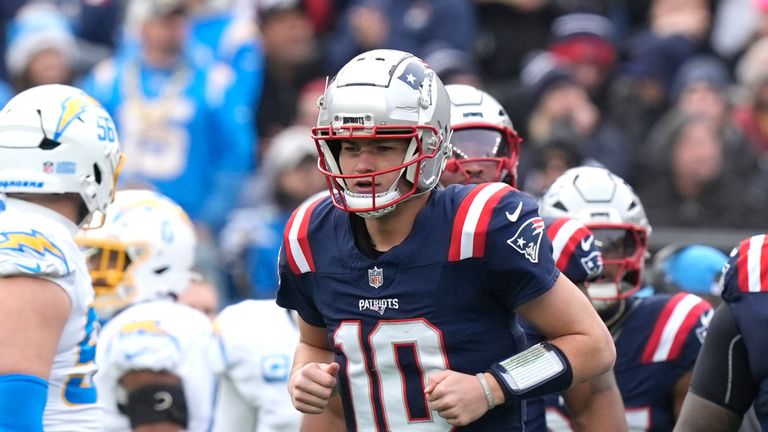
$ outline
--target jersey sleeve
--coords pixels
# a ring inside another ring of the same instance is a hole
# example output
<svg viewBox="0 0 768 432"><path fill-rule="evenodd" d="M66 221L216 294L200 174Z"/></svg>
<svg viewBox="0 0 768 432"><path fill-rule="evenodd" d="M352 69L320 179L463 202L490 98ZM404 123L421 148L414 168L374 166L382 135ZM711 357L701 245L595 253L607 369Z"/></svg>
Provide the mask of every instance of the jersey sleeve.
<svg viewBox="0 0 768 432"><path fill-rule="evenodd" d="M544 218L547 229L547 235L551 242L553 250L552 255L558 269L573 282L580 283L595 279L602 273L603 265L601 253L595 243L593 233L582 223L574 219L566 218Z"/></svg>
<svg viewBox="0 0 768 432"><path fill-rule="evenodd" d="M279 306L288 309L296 310L301 318L311 325L318 327L326 327L324 320L314 301L313 292L313 283L315 268L312 252L312 225L323 225L314 218L315 208L319 206L326 208L331 205L329 196L327 192L321 192L307 199L293 212L284 229L283 240L278 257L279 284L276 301Z"/></svg>
<svg viewBox="0 0 768 432"><path fill-rule="evenodd" d="M59 285L72 297L74 286L74 263L69 260L68 256L80 253L68 231L46 224L43 220L36 218L24 221L17 219L6 218L0 219L0 277L19 276L39 277L50 280Z"/></svg>
<svg viewBox="0 0 768 432"><path fill-rule="evenodd" d="M713 312L711 305L705 300L693 294L687 293L679 293L673 296L657 296L653 301L658 302L658 316L643 350L641 360L643 364L659 363L664 362L675 368L675 376L681 376L693 367L705 337Z"/></svg>
<svg viewBox="0 0 768 432"><path fill-rule="evenodd" d="M305 274L300 276L294 274L286 262L285 245L281 248L278 261L279 279L279 286L276 301L279 306L288 309L296 310L299 315L303 320L311 325L318 327L325 327L326 325L321 313L317 308L309 291L309 276Z"/></svg>
<svg viewBox="0 0 768 432"><path fill-rule="evenodd" d="M729 259L724 268L722 280L722 297L726 303L737 303L745 294L763 294L768 292L768 273L766 261L768 254L768 235L762 234L753 236L742 241L731 251Z"/></svg>
<svg viewBox="0 0 768 432"><path fill-rule="evenodd" d="M556 267L552 255L552 247L546 232L543 219L539 216L537 204L532 197L516 190L512 190L501 198L492 213L488 229L487 240L486 263L491 274L492 288L511 310L545 293L553 286L560 273Z"/></svg>

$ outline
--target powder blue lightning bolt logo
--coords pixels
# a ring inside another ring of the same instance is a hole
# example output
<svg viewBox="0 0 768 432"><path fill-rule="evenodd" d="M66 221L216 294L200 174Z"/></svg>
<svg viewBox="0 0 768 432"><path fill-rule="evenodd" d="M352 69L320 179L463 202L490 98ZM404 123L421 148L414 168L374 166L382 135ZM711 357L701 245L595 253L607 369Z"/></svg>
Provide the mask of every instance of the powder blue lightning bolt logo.
<svg viewBox="0 0 768 432"><path fill-rule="evenodd" d="M62 111L58 120L53 138L54 141L58 141L70 124L77 119L78 119L81 114L85 112L87 108L94 106L99 107L99 103L94 99L84 94L69 97L62 102L61 107Z"/></svg>
<svg viewBox="0 0 768 432"><path fill-rule="evenodd" d="M50 255L60 259L68 270L69 268L64 254L58 246L57 246L41 233L33 229L29 232L6 232L0 233L0 251L5 250L16 251L24 253L31 252L39 257ZM40 271L38 262L37 267L32 267L16 264L33 273L37 273Z"/></svg>

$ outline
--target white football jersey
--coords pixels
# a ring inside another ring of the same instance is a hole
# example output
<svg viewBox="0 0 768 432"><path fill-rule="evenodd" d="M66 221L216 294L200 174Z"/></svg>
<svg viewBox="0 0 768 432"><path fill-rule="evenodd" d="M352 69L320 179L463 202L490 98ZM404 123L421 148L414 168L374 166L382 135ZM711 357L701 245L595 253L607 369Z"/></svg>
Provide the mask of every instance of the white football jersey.
<svg viewBox="0 0 768 432"><path fill-rule="evenodd" d="M23 276L44 278L57 284L65 291L71 302L71 311L63 329L49 379L49 387L43 422L45 432L66 431L70 432L93 431L101 430L100 418L101 412L97 403L97 393L92 381L96 368L94 361L98 323L92 305L94 294L85 259L73 239L79 227L57 212L35 204L15 199L5 199L0 193L0 277Z"/></svg>
<svg viewBox="0 0 768 432"><path fill-rule="evenodd" d="M223 309L216 321L216 327L225 364L220 383L214 419L214 432L295 432L299 430L301 415L293 406L287 390L287 384L299 335L296 320L272 300L247 300Z"/></svg>
<svg viewBox="0 0 768 432"><path fill-rule="evenodd" d="M95 377L105 414L103 425L105 431L131 431L129 419L118 410L117 403L127 401L127 394L119 383L120 378L127 372L134 370L168 371L180 377L185 395L189 418L187 431L209 431L215 393L216 371L207 357L212 351L210 344L217 344L211 321L199 311L168 299L135 304L121 312L104 325L100 337L96 358L99 370Z"/></svg>

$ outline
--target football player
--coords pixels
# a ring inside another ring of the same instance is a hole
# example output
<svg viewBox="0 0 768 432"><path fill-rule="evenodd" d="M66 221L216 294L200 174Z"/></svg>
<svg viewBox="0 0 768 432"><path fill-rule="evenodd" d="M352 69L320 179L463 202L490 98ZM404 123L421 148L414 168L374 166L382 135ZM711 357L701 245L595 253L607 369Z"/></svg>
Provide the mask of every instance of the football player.
<svg viewBox="0 0 768 432"><path fill-rule="evenodd" d="M503 181L516 188L520 139L503 107L488 93L467 85L447 85L446 89L450 97L453 154L441 179L441 183L446 186L453 184L476 184L494 181ZM611 371L586 383L577 384L566 392L565 396L574 427L584 431L602 430L621 431L627 428L623 413L623 403ZM585 285L602 272L602 260L589 229L579 222L569 218L545 219L548 235L553 247L553 257L557 267L562 273L583 290ZM552 411L549 420L545 423L543 398L527 400L526 431L562 430L569 422L563 422L556 411ZM527 337L533 344L543 341L542 337L527 325L523 325Z"/></svg>
<svg viewBox="0 0 768 432"><path fill-rule="evenodd" d="M93 213L104 212L113 198L116 181L123 158L111 117L95 100L77 88L61 85L46 85L28 89L15 97L0 111L0 317L0 338L4 346L0 353L0 431L97 431L102 429L96 391L92 379L96 369L94 360L97 325L92 303L94 295L85 262L74 241L78 226L99 220Z"/></svg>
<svg viewBox="0 0 768 432"><path fill-rule="evenodd" d="M212 322L200 311L176 302L177 296L189 285L195 245L195 234L189 218L181 208L169 199L157 193L143 190L125 190L117 193L115 201L108 209L106 223L99 229L82 231L77 240L87 257L95 289L97 310L107 319L96 352L96 360L100 367L95 377L104 411L103 431L127 431L150 427L166 430L207 431L210 425L214 394L215 368L211 367L211 346L215 341Z"/></svg>
<svg viewBox="0 0 768 432"><path fill-rule="evenodd" d="M768 430L768 409L767 401L768 365L765 361L768 345L764 332L765 324L768 317L768 302L765 293L768 289L768 236L762 233L743 240L732 250L722 278L722 297L724 301L716 310L712 319L694 370L692 382L685 399L675 431L688 432L714 432L744 430L742 421L749 408L753 405L761 430Z"/></svg>
<svg viewBox="0 0 768 432"><path fill-rule="evenodd" d="M571 217L584 223L593 233L595 242L602 254L604 266L602 275L587 287L590 300L613 335L617 352L617 359L614 371L626 410L627 423L632 431L669 431L673 427L689 384L694 363L704 337L712 311L711 307L704 299L689 293L680 293L673 295L656 295L641 298L634 295L641 287L648 240L651 230L641 202L627 183L604 168L590 167L578 167L567 171L553 183L542 198L540 211L544 217Z"/></svg>
<svg viewBox="0 0 768 432"><path fill-rule="evenodd" d="M300 337L288 386L294 406L301 412L323 413L338 385L348 430L362 431L386 430L451 431L514 431L524 429L522 400L561 390L610 370L615 355L611 337L584 295L556 269L534 199L502 183L435 189L450 151L450 100L439 78L424 62L410 54L393 50L375 50L358 55L340 70L319 100L320 114L313 132L319 151L319 167L327 178L330 194L300 205L287 225L280 260L281 281L276 302L298 312ZM522 334L507 325L518 314L533 324L548 340L525 350Z"/></svg>
<svg viewBox="0 0 768 432"><path fill-rule="evenodd" d="M293 408L286 387L295 349L299 339L298 326L295 314L277 306L273 300L246 300L225 308L216 319L216 329L224 355L224 368L219 384L214 420L213 432L241 432L245 431L262 432L298 432L301 418L300 413Z"/></svg>

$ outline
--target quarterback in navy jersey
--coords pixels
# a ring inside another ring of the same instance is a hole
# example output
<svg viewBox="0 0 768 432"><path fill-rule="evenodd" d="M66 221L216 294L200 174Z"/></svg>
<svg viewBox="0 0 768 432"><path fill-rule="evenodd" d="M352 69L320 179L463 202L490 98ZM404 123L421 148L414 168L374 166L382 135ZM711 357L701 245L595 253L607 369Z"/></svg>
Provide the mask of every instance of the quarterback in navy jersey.
<svg viewBox="0 0 768 432"><path fill-rule="evenodd" d="M765 336L765 329L768 319L768 235L762 233L743 240L732 251L722 279L722 297L724 301L715 312L697 362L689 391L685 399L679 421L674 431L697 432L701 431L712 432L744 430L739 428L748 409L753 405L761 431L768 431L768 342Z"/></svg>
<svg viewBox="0 0 768 432"><path fill-rule="evenodd" d="M610 336L587 300L556 268L534 199L501 183L435 189L450 148L449 99L437 75L417 57L396 50L376 50L359 55L342 68L321 97L318 125L313 131L320 157L318 166L326 177L331 194L303 203L293 214L286 227L280 261L279 305L298 311L301 336L288 386L294 406L304 413L334 416L340 413L326 409L338 386L348 431L523 431L523 400L563 389L609 370L614 358ZM510 331L508 324L518 313L548 337L547 341L526 350L521 330ZM304 424L320 422L323 416L307 416Z"/></svg>
<svg viewBox="0 0 768 432"><path fill-rule="evenodd" d="M631 431L668 431L673 428L691 378L692 370L712 316L712 308L705 300L692 294L656 295L642 298L634 296L640 286L647 247L647 239L651 229L641 203L629 185L606 169L594 167L579 167L568 170L556 180L542 198L540 211L545 217L570 216L582 221L593 233L602 253L604 268L602 276L588 286L587 290L591 301L612 333L616 345L617 357L614 372L625 407L627 422Z"/></svg>

